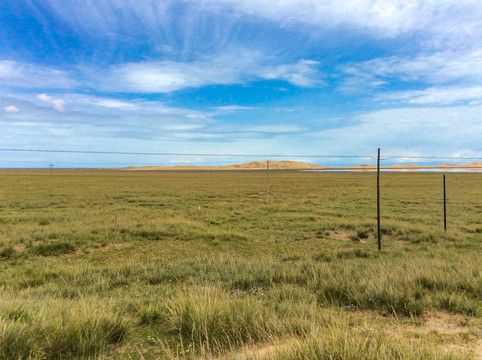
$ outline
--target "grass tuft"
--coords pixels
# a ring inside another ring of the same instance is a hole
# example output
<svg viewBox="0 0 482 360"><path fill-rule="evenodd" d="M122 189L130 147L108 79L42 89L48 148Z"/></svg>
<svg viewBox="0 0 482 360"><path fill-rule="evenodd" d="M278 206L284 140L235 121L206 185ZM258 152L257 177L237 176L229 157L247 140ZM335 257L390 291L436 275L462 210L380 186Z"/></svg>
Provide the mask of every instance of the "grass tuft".
<svg viewBox="0 0 482 360"><path fill-rule="evenodd" d="M55 242L46 244L41 244L32 248L31 251L36 254L43 256L53 256L71 253L75 251L76 247L72 243L64 241Z"/></svg>
<svg viewBox="0 0 482 360"><path fill-rule="evenodd" d="M6 259L10 259L14 257L16 252L13 246L10 245L5 247L0 251L0 258Z"/></svg>

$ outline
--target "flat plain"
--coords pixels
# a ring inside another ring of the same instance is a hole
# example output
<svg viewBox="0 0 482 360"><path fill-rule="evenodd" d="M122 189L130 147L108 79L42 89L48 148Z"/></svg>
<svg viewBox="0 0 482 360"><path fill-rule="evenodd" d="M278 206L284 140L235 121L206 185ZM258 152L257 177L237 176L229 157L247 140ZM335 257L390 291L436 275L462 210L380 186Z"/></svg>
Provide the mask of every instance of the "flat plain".
<svg viewBox="0 0 482 360"><path fill-rule="evenodd" d="M482 332L482 173L447 173L447 232L443 231L442 173L388 172L381 173L382 251L377 251L376 230L376 175L372 172L324 172L272 171L269 175L269 197L266 203L266 173L262 171L217 172L95 171L81 170L29 171L0 171L0 359L286 359L480 359Z"/></svg>

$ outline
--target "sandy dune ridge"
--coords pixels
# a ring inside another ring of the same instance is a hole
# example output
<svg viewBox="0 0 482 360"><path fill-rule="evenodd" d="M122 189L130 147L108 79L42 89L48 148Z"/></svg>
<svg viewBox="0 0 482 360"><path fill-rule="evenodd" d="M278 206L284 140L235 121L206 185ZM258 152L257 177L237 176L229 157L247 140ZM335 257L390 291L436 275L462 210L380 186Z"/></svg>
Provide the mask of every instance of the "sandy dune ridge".
<svg viewBox="0 0 482 360"><path fill-rule="evenodd" d="M153 166L131 167L122 168L122 170L232 170L262 170L266 169L267 165L266 161L255 161L246 163L221 166L207 166L185 165L163 166ZM332 170L371 170L376 169L376 165L370 164L366 164L350 166L334 167L320 165L293 161L269 161L269 168L272 170ZM482 162L470 162L472 163L460 164L446 163L435 165L420 165L416 164L396 165L381 166L382 169L405 170L441 169L453 170L458 169L468 171L482 171Z"/></svg>

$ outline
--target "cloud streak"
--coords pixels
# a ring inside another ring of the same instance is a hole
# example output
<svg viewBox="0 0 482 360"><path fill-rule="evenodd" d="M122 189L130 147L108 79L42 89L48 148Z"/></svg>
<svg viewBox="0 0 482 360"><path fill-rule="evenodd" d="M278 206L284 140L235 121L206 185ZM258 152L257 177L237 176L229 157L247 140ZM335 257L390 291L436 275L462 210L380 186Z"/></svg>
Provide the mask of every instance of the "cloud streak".
<svg viewBox="0 0 482 360"><path fill-rule="evenodd" d="M60 99L56 99L44 93L45 94L39 94L37 97L39 100L50 105L56 110L60 112L64 112L66 103L64 100Z"/></svg>
<svg viewBox="0 0 482 360"><path fill-rule="evenodd" d="M189 88L198 88L214 85L233 85L250 83L264 80L268 81L277 80L284 81L298 87L314 87L322 84L321 75L317 69L318 62L311 60L302 60L292 63L275 64L274 60L258 52L238 50L191 62L160 61L136 62L113 65L106 70L93 66L89 67L83 66L68 70L57 69L29 64L10 61L0 61L0 79L4 85L10 85L22 88L40 87L46 89L69 89L87 87L97 90L112 92L169 93ZM55 105L51 100L42 95L41 101L50 102L58 110L63 107L59 104ZM117 107L126 105L111 102L102 104L107 107Z"/></svg>
<svg viewBox="0 0 482 360"><path fill-rule="evenodd" d="M77 84L73 79L73 75L67 71L50 66L42 66L31 63L22 62L7 60L0 60L0 84L4 86L38 88L65 89L71 89Z"/></svg>
<svg viewBox="0 0 482 360"><path fill-rule="evenodd" d="M355 150L359 152L374 153L374 144L382 148L384 153L393 155L410 153L416 156L424 155L429 156L458 154L463 153L467 156L482 157L482 150L479 137L482 132L482 124L480 120L481 106L455 106L450 108L444 107L399 108L374 111L352 116L349 122L341 127L320 131L312 134L326 147L330 148L333 153L342 153Z"/></svg>
<svg viewBox="0 0 482 360"><path fill-rule="evenodd" d="M149 93L169 93L188 88L197 88L214 85L228 85L241 84L264 80L280 80L301 87L313 87L321 84L320 75L316 68L318 62L310 60L300 60L296 63L275 65L263 65L268 59L256 52L243 51L236 54L226 54L203 60L188 63L168 61L154 62L129 63L114 66L110 69L108 79L102 82L105 89L111 91Z"/></svg>
<svg viewBox="0 0 482 360"><path fill-rule="evenodd" d="M214 7L220 4L235 9L238 13L279 22L285 26L294 27L301 25L307 25L313 28L323 30L342 28L367 34L377 38L391 38L416 33L428 40L427 44L434 48L442 48L448 45L454 48L467 47L467 42L472 43L476 39L481 39L479 28L482 9L479 2L472 0L456 0L436 1L414 0L361 0L357 1L345 0L279 0L275 1L267 0L214 0L216 1L204 1Z"/></svg>
<svg viewBox="0 0 482 360"><path fill-rule="evenodd" d="M76 33L86 33L92 36L105 36L128 35L131 28L141 29L144 35L169 42L173 29L171 24L176 12L184 30L183 38L199 34L203 36L217 37L218 43L223 40L218 31L205 32L203 19L210 18L212 22L222 22L228 30L231 18L239 22L245 18L274 22L283 27L295 28L299 31L327 30L343 28L349 31L360 32L379 38L389 38L416 33L428 39L431 46L439 46L449 44L453 47L465 46L468 40L480 39L480 19L482 12L480 2L473 0L451 0L437 1L415 0L323 0L186 0L182 1L168 0L161 1L147 0L141 3L131 0L122 1L108 0L87 1L73 11L69 3L61 0L48 0L46 2L52 11Z"/></svg>
<svg viewBox="0 0 482 360"><path fill-rule="evenodd" d="M466 52L439 52L431 54L425 54L409 57L394 56L375 59L357 63L345 64L338 67L341 71L338 87L339 91L350 94L364 93L372 91L377 91L374 100L388 103L397 102L403 102L411 104L435 104L444 105L467 101L480 101L480 85L482 81L482 50ZM389 90L394 84L413 88L409 90L394 92ZM417 89L413 90L414 85Z"/></svg>
<svg viewBox="0 0 482 360"><path fill-rule="evenodd" d="M345 65L341 67L342 71L350 76L357 77L368 77L382 79L394 79L406 82L414 82L419 81L434 84L438 84L456 81L473 82L482 82L482 50L467 52L438 52L427 55L419 55L412 57L403 57L397 56L381 58L350 65Z"/></svg>
<svg viewBox="0 0 482 360"><path fill-rule="evenodd" d="M19 111L19 110L16 106L12 105L10 106L4 107L4 112L9 113L18 113Z"/></svg>
<svg viewBox="0 0 482 360"><path fill-rule="evenodd" d="M221 106L213 107L213 109L223 112L228 112L247 111L256 110L259 108L255 107L247 106L231 105L227 105L225 106Z"/></svg>
<svg viewBox="0 0 482 360"><path fill-rule="evenodd" d="M422 90L416 90L378 94L374 100L389 104L398 103L402 103L418 105L449 105L462 103L466 103L469 105L477 105L482 104L482 86L464 87L454 86L456 87L432 87Z"/></svg>
<svg viewBox="0 0 482 360"><path fill-rule="evenodd" d="M296 125L287 125L280 124L276 125L259 125L248 127L247 127L243 130L249 132L272 133L286 133L290 134L302 132L307 130L306 128Z"/></svg>

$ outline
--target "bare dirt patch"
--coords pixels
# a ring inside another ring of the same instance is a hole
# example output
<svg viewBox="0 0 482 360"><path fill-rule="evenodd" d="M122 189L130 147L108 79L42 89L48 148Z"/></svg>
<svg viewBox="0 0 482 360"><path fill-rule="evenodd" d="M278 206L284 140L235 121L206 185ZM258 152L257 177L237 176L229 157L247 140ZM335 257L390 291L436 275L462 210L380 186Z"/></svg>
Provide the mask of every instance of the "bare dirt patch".
<svg viewBox="0 0 482 360"><path fill-rule="evenodd" d="M215 359L216 360L243 360L256 358L260 358L264 359L274 355L278 351L285 349L296 343L301 340L298 338L289 338L282 341L278 340L270 343L264 343L253 345L249 345L244 347L240 349L229 353Z"/></svg>
<svg viewBox="0 0 482 360"><path fill-rule="evenodd" d="M470 331L472 326L476 324L474 319L466 319L463 315L457 314L451 314L444 312L434 312L427 316L422 324L418 326L411 325L405 329L418 334L428 335L432 333L442 337L447 342L441 343L441 349L447 352L451 352L461 354L469 354L471 353L475 355L475 359L482 360L482 339Z"/></svg>
<svg viewBox="0 0 482 360"><path fill-rule="evenodd" d="M17 244L13 246L14 250L17 252L22 252L26 250L27 249L27 245L22 243L23 244ZM35 241L31 243L31 246L34 247L46 242L39 241Z"/></svg>
<svg viewBox="0 0 482 360"><path fill-rule="evenodd" d="M340 240L350 240L350 236L354 235L354 232L352 231L338 230L333 230L335 231L330 231L330 233L329 237L333 239Z"/></svg>
<svg viewBox="0 0 482 360"><path fill-rule="evenodd" d="M26 244L18 244L14 246L14 250L17 252L21 252L26 250L27 247Z"/></svg>
<svg viewBox="0 0 482 360"><path fill-rule="evenodd" d="M389 318L384 317L375 312L369 311L364 311L352 314L359 319L370 318L379 320L385 323L385 328L396 338L405 339L408 337L418 338L431 337L436 337L439 351L445 353L465 354L469 358L474 358L477 360L482 360L482 338L473 331L481 326L480 319L470 318L465 317L459 314L451 314L443 311L431 312L424 317L417 320L417 324L407 319ZM387 321L392 321L390 325L386 324Z"/></svg>
<svg viewBox="0 0 482 360"><path fill-rule="evenodd" d="M458 334L466 332L469 332L469 327L465 325L466 321L462 315L458 315L450 314L443 312L439 312L435 313L432 313L426 320L424 324L416 328L418 332L427 333L431 331L435 331L441 334Z"/></svg>
<svg viewBox="0 0 482 360"><path fill-rule="evenodd" d="M482 339L479 338L475 347L475 358L478 360L482 360Z"/></svg>
<svg viewBox="0 0 482 360"><path fill-rule="evenodd" d="M107 252L107 251L123 249L127 248L132 247L132 244L128 243L116 243L110 242L102 246L96 247L91 247L87 248L88 253L89 252Z"/></svg>

